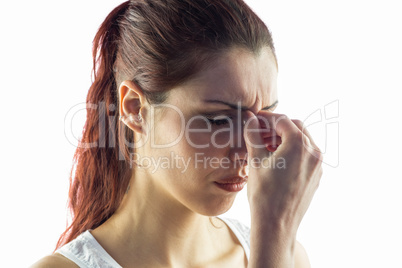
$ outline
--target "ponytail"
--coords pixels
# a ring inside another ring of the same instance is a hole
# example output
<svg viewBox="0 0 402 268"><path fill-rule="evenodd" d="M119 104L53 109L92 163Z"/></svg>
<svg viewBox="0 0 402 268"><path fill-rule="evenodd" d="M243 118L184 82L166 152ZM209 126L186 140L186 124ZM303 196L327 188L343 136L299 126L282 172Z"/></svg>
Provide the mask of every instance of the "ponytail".
<svg viewBox="0 0 402 268"><path fill-rule="evenodd" d="M73 167L70 174L69 207L72 215L72 221L57 242L56 249L76 238L80 234L86 230L96 228L108 219L117 209L128 186L130 174L126 161L119 161L120 149L119 140L115 133L120 133L118 107L117 87L114 72L114 66L118 49L118 42L120 38L120 31L117 21L126 11L129 5L129 0L115 8L107 17L100 27L93 41L93 82L87 96L87 116L80 144L76 150L73 160Z"/></svg>

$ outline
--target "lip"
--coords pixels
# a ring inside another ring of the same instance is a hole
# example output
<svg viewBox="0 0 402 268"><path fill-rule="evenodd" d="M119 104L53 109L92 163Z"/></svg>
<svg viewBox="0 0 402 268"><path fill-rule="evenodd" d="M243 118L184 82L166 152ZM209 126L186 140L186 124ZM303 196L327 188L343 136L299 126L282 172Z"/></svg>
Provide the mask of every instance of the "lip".
<svg viewBox="0 0 402 268"><path fill-rule="evenodd" d="M227 178L216 181L214 183L217 187L228 192L238 192L242 190L246 184L247 182L247 177L243 178L244 177L233 177L231 178Z"/></svg>

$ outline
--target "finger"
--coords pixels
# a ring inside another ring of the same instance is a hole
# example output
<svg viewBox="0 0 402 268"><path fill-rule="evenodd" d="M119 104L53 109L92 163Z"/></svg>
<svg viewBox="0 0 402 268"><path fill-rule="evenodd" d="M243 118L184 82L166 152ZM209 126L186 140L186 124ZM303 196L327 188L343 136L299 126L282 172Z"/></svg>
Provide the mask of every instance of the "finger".
<svg viewBox="0 0 402 268"><path fill-rule="evenodd" d="M265 111L260 111L257 116L266 129L275 135L280 137L282 144L293 143L297 137L300 137L300 130L286 115L282 114L276 114L271 112Z"/></svg>
<svg viewBox="0 0 402 268"><path fill-rule="evenodd" d="M311 135L308 130L305 126L303 122L301 120L295 119L290 120L301 130L303 134L304 134L308 137L309 141L313 147L319 150L319 148L315 142L314 141Z"/></svg>
<svg viewBox="0 0 402 268"><path fill-rule="evenodd" d="M267 138L263 138L265 144L267 149L271 152L277 151L275 150L281 145L282 141L280 137L276 135L277 136L271 136Z"/></svg>
<svg viewBox="0 0 402 268"><path fill-rule="evenodd" d="M260 117L259 120L261 127L264 131L262 134L263 139L266 146L266 149L271 152L275 152L279 146L282 142L280 135L279 137L278 135L273 127L271 127L271 123L263 116L261 115L257 115L257 118Z"/></svg>
<svg viewBox="0 0 402 268"><path fill-rule="evenodd" d="M305 146L306 146L311 149L310 152L311 152L317 157L322 158L322 154L321 151L314 141L311 135L307 129L302 121L297 119L292 119L291 121L298 127L307 138L306 140L305 138Z"/></svg>
<svg viewBox="0 0 402 268"><path fill-rule="evenodd" d="M262 134L264 130L262 129L257 117L252 113L248 111L246 123L244 127L244 137L247 148L248 153L250 158L252 159L257 157L260 158L266 157L268 153Z"/></svg>

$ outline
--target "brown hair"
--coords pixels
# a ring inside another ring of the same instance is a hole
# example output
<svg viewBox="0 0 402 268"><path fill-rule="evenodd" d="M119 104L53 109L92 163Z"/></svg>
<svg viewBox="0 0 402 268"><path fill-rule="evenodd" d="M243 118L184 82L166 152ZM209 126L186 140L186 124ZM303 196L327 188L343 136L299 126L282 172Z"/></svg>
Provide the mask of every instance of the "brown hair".
<svg viewBox="0 0 402 268"><path fill-rule="evenodd" d="M275 52L271 35L267 27L251 9L241 0L134 0L122 3L109 14L98 30L93 43L94 79L87 96L87 104L93 105L87 111L87 117L80 144L74 155L74 163L70 176L69 205L72 215L72 222L58 240L56 249L69 242L86 230L96 228L108 219L117 209L128 186L132 171L129 167L128 156L133 151L134 133L118 120L118 85L125 80L130 80L136 83L143 91L148 101L155 104L164 102L167 98L168 90L188 80L202 69L207 67L218 55L234 47L241 47L257 53L264 47L270 47L275 56Z"/></svg>

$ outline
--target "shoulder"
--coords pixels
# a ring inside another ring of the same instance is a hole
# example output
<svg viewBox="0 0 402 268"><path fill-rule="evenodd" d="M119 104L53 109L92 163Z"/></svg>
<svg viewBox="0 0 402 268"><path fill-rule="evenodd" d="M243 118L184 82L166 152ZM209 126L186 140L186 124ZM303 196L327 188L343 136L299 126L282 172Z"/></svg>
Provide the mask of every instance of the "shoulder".
<svg viewBox="0 0 402 268"><path fill-rule="evenodd" d="M300 242L296 241L295 248L295 252L294 256L295 260L294 265L295 268L310 268L311 266L306 251Z"/></svg>
<svg viewBox="0 0 402 268"><path fill-rule="evenodd" d="M78 266L73 262L62 255L57 253L44 257L30 267L31 268L77 268Z"/></svg>
<svg viewBox="0 0 402 268"><path fill-rule="evenodd" d="M240 237L245 240L244 241L249 249L250 245L250 229L248 226L236 219L230 218L225 218L219 217L219 219L228 225L230 230L232 230L239 240Z"/></svg>

